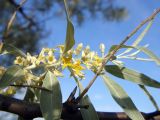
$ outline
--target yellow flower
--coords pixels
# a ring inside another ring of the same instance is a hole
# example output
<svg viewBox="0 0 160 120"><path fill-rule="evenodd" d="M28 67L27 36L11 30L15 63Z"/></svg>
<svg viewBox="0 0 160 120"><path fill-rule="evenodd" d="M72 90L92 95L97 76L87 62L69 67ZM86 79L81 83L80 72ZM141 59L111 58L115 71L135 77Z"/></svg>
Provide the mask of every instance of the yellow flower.
<svg viewBox="0 0 160 120"><path fill-rule="evenodd" d="M78 60L72 65L73 69L75 69L76 71L80 71L85 69L83 68L85 67L81 66L81 62L82 61Z"/></svg>
<svg viewBox="0 0 160 120"><path fill-rule="evenodd" d="M83 43L80 43L80 45L79 43L77 47L74 51L75 56L76 55L79 55L83 47Z"/></svg>
<svg viewBox="0 0 160 120"><path fill-rule="evenodd" d="M82 61L78 60L73 64L72 63L71 67L75 75L80 77L83 78L84 76L84 75L81 71L85 69L82 65L81 67L81 62Z"/></svg>
<svg viewBox="0 0 160 120"><path fill-rule="evenodd" d="M14 59L14 64L21 65L22 66L24 64L25 60L23 57L18 56L18 58L17 56L15 61Z"/></svg>
<svg viewBox="0 0 160 120"><path fill-rule="evenodd" d="M72 56L67 57L63 56L62 59L62 67L63 69L67 67L71 67L73 63L72 62Z"/></svg>
<svg viewBox="0 0 160 120"><path fill-rule="evenodd" d="M27 64L38 64L36 63L37 61L37 56L31 56L30 53L27 53Z"/></svg>
<svg viewBox="0 0 160 120"><path fill-rule="evenodd" d="M36 64L39 65L41 63L45 64L46 62L45 56L43 55L39 55L36 61Z"/></svg>
<svg viewBox="0 0 160 120"><path fill-rule="evenodd" d="M84 48L84 53L87 54L90 52L90 46L87 45L85 49Z"/></svg>
<svg viewBox="0 0 160 120"><path fill-rule="evenodd" d="M56 62L56 60L54 56L53 55L49 55L48 57L47 55L47 60L48 64L52 64Z"/></svg>
<svg viewBox="0 0 160 120"><path fill-rule="evenodd" d="M93 64L96 68L97 67L101 66L103 59L101 58L97 55L95 55L94 58Z"/></svg>
<svg viewBox="0 0 160 120"><path fill-rule="evenodd" d="M62 77L63 75L61 72L56 69L54 69L53 72L56 77Z"/></svg>

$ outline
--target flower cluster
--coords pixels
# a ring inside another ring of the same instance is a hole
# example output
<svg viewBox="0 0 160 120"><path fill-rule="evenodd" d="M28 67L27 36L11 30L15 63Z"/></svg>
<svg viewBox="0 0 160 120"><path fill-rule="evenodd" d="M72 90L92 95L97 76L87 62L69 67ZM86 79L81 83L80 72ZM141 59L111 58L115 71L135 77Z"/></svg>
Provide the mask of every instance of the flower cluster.
<svg viewBox="0 0 160 120"><path fill-rule="evenodd" d="M67 68L71 69L74 72L70 75L73 76L73 75L82 79L85 77L83 70L88 69L92 70L92 71L96 72L101 65L103 60L105 49L105 48L104 44L100 44L100 50L102 54L100 57L97 52L91 51L89 46L86 46L84 49L82 43L79 43L75 49L73 49L69 50L66 54L63 54L64 46L65 45L61 45L57 46L57 49L43 48L39 54L37 55L31 56L28 52L26 58L19 56L18 55L14 61L14 65L15 64L22 66L27 70L30 70L40 66L44 66L45 68L49 69L57 76L63 76L62 71L63 70ZM57 56L55 56L55 52L56 53L58 52Z"/></svg>

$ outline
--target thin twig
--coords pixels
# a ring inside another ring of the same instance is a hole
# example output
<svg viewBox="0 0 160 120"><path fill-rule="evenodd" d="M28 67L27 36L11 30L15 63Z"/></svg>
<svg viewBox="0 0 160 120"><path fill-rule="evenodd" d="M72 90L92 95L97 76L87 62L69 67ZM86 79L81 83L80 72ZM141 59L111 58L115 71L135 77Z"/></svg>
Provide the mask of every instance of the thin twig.
<svg viewBox="0 0 160 120"><path fill-rule="evenodd" d="M24 85L20 84L22 85L16 85L12 84L9 86L20 87L25 87L34 88L42 90L49 92L53 92L52 91L40 86L28 85Z"/></svg>
<svg viewBox="0 0 160 120"><path fill-rule="evenodd" d="M27 0L22 0L18 6L17 7L12 16L8 22L5 30L3 38L6 38L8 35L8 33L16 17L17 12L23 5L26 1ZM3 41L4 43L4 40Z"/></svg>
<svg viewBox="0 0 160 120"><path fill-rule="evenodd" d="M139 24L128 36L127 35L123 41L122 39L122 42L112 51L105 56L101 66L93 78L88 85L81 94L77 97L76 101L79 102L81 99L88 91L94 82L101 72L106 64L109 62L110 58L112 58L114 55L121 47L122 46L126 43L129 39L130 38L145 24L153 19L154 19L155 16L160 12L160 8L158 9L154 12L154 13Z"/></svg>
<svg viewBox="0 0 160 120"><path fill-rule="evenodd" d="M31 23L29 24L35 25L35 23L32 18L26 15L23 8L21 6L18 10L21 15L27 20ZM8 0L8 2L16 8L20 6L22 5L20 4L21 5L18 4L13 0Z"/></svg>

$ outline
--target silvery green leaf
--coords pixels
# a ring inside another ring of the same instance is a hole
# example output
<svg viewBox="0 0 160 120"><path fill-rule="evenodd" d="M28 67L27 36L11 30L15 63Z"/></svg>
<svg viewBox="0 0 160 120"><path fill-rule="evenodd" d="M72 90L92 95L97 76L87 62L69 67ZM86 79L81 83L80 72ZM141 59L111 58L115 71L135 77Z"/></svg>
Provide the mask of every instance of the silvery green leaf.
<svg viewBox="0 0 160 120"><path fill-rule="evenodd" d="M127 94L120 85L113 81L112 79L105 75L101 75L107 88L108 88L113 98L120 106L125 112L132 120L145 120L140 112L139 112L129 96Z"/></svg>
<svg viewBox="0 0 160 120"><path fill-rule="evenodd" d="M160 88L160 83L157 81L153 79L142 73L140 73L134 70L132 70L128 68L122 66L110 65L106 65L105 68L106 71L111 74L115 76L123 79L128 80L135 83L142 85L150 86L151 87Z"/></svg>
<svg viewBox="0 0 160 120"><path fill-rule="evenodd" d="M66 37L64 49L63 54L64 54L73 47L75 43L74 34L74 27L70 19L69 11L66 0L64 0L66 14L67 18L66 16L67 20L67 24Z"/></svg>
<svg viewBox="0 0 160 120"><path fill-rule="evenodd" d="M0 53L1 55L6 54L12 54L16 56L26 57L25 53L24 53L20 50L12 45L11 44L1 43L1 45L2 45L0 49Z"/></svg>
<svg viewBox="0 0 160 120"><path fill-rule="evenodd" d="M62 106L62 96L60 86L58 81L56 77L52 72L48 71L43 81L43 85L41 85L47 89L52 91L51 93L47 91L42 90L41 92L40 101L40 106L42 113L42 114L45 119L46 120L59 120L61 118Z"/></svg>
<svg viewBox="0 0 160 120"><path fill-rule="evenodd" d="M8 86L16 81L24 79L24 71L21 67L17 65L12 65L14 66L9 67L5 72L1 78L0 81L0 88L2 88L2 89Z"/></svg>

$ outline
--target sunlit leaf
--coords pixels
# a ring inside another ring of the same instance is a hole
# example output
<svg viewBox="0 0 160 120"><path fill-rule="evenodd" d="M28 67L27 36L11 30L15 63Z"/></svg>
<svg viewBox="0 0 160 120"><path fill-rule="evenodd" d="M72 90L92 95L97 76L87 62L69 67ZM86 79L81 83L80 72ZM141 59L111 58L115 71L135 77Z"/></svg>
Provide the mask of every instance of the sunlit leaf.
<svg viewBox="0 0 160 120"><path fill-rule="evenodd" d="M129 96L127 94L120 85L113 81L112 79L105 75L101 75L104 80L105 85L106 85L115 101L116 101L125 112L132 120L144 120L144 119L141 113L139 112Z"/></svg>
<svg viewBox="0 0 160 120"><path fill-rule="evenodd" d="M15 65L10 67L9 67L3 75L1 79L0 80L0 88L4 88L15 82L15 81L24 79L24 72L22 68L19 66Z"/></svg>
<svg viewBox="0 0 160 120"><path fill-rule="evenodd" d="M153 60L155 61L157 65L160 65L160 58L156 56L153 52L148 49L144 47L140 47L136 46L135 48L143 52L147 55Z"/></svg>
<svg viewBox="0 0 160 120"><path fill-rule="evenodd" d="M20 50L12 45L11 44L1 43L2 44L2 48L0 50L0 54L3 54L1 55L6 54L13 54L17 56L19 56L26 57L25 53L24 53Z"/></svg>
<svg viewBox="0 0 160 120"><path fill-rule="evenodd" d="M66 52L72 48L75 43L74 36L74 27L70 19L69 11L66 0L64 0L65 7L66 13L67 18L66 16L67 20L67 24L66 37L64 49L63 53L65 54Z"/></svg>
<svg viewBox="0 0 160 120"><path fill-rule="evenodd" d="M153 21L152 19L151 21L149 21L148 25L146 27L138 37L133 43L131 46L135 47L136 46L141 42L146 34L149 30L152 25ZM129 48L122 53L119 55L123 55L130 52L133 48Z"/></svg>
<svg viewBox="0 0 160 120"><path fill-rule="evenodd" d="M123 79L128 80L135 83L142 85L150 86L151 87L160 88L160 83L153 79L142 73L140 73L136 71L129 69L125 67L113 65L106 65L105 68L105 70L115 76Z"/></svg>
<svg viewBox="0 0 160 120"><path fill-rule="evenodd" d="M43 90L41 91L40 102L40 106L42 113L42 114L45 119L46 120L59 120L61 118L62 106L62 96L60 86L58 81L56 77L52 72L48 71L43 81L43 85L42 86L52 91L52 93L51 93L47 91L43 91Z"/></svg>

